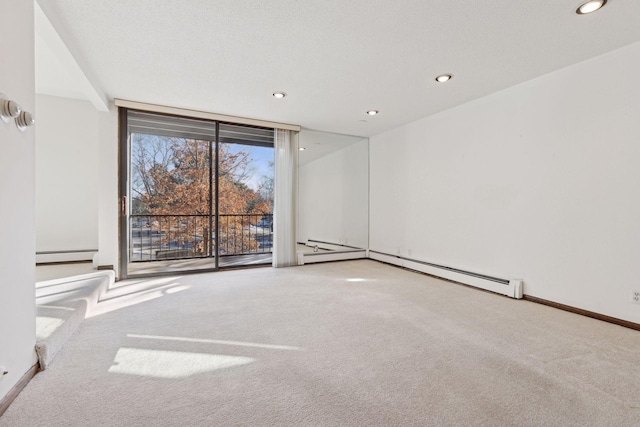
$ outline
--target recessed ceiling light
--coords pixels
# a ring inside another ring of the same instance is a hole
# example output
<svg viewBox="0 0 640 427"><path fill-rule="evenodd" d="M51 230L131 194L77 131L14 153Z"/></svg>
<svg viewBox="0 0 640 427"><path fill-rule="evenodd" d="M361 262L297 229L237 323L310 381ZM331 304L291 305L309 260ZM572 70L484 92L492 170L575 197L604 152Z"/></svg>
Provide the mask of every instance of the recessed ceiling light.
<svg viewBox="0 0 640 427"><path fill-rule="evenodd" d="M607 2L607 0L590 0L580 5L577 9L575 13L582 15L591 13L596 11L603 7Z"/></svg>
<svg viewBox="0 0 640 427"><path fill-rule="evenodd" d="M442 82L441 83L449 81L453 76L450 74L443 74L438 76L434 79L438 82Z"/></svg>
<svg viewBox="0 0 640 427"><path fill-rule="evenodd" d="M281 99L287 96L288 95L284 92L275 92L272 94L275 98L280 99Z"/></svg>
<svg viewBox="0 0 640 427"><path fill-rule="evenodd" d="M299 147L299 151L304 151L307 149L304 147Z"/></svg>
<svg viewBox="0 0 640 427"><path fill-rule="evenodd" d="M369 110L365 113L371 116L375 116L375 115L379 114L379 111L377 110Z"/></svg>

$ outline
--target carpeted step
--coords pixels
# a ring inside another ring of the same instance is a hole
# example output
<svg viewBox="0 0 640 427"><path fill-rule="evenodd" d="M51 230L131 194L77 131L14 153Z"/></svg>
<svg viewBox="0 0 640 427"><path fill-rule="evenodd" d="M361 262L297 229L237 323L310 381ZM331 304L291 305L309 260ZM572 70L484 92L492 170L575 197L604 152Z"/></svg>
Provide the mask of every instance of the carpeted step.
<svg viewBox="0 0 640 427"><path fill-rule="evenodd" d="M115 281L115 273L111 271L101 271L99 272L36 283L36 304L37 308L36 327L36 349L41 369L46 369L57 353L85 318L88 312L97 304L101 297Z"/></svg>

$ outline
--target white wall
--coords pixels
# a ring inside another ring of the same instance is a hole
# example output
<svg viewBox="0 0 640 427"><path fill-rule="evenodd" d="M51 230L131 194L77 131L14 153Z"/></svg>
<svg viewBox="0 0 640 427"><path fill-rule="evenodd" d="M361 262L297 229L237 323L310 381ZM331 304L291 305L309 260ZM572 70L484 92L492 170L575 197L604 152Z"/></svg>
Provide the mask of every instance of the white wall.
<svg viewBox="0 0 640 427"><path fill-rule="evenodd" d="M25 373L36 363L35 346L35 298L34 294L35 272L35 227L34 223L35 159L35 132L32 127L23 133L18 131L13 121L6 123L0 120L0 145L2 164L0 168L0 362L10 373L0 379L0 400L4 397ZM0 56L2 63L0 70L0 90L22 105L25 110L35 113L34 76L34 52L33 1L22 1L0 0L0 41Z"/></svg>
<svg viewBox="0 0 640 427"><path fill-rule="evenodd" d="M110 105L110 112L99 113L99 124L98 173L98 192L99 214L98 218L99 248L97 263L104 266L111 265L116 269L116 275L119 275L118 260L118 216L119 212L118 195L118 116L116 106Z"/></svg>
<svg viewBox="0 0 640 427"><path fill-rule="evenodd" d="M87 101L43 95L37 95L36 104L38 115L38 125L36 133L36 251L91 250L98 249L99 173L98 168L99 140L99 112Z"/></svg>
<svg viewBox="0 0 640 427"><path fill-rule="evenodd" d="M96 263L104 266L113 265L117 272L118 262L118 127L117 108L112 104L110 112L99 112L90 102L46 95L37 95L38 118L36 153L36 199L37 251L53 251L98 249Z"/></svg>
<svg viewBox="0 0 640 427"><path fill-rule="evenodd" d="M301 163L299 170L299 211L298 242L305 242L310 239L364 248L368 248L368 140L353 137L350 145L307 163ZM306 150L313 150L313 146L309 144L311 133L318 134L320 132L303 131L300 135L301 145L310 145ZM338 136L341 141L346 137Z"/></svg>
<svg viewBox="0 0 640 427"><path fill-rule="evenodd" d="M640 251L640 86L640 43L635 44L371 138L371 249L502 277L524 278L526 294L640 323L640 305L630 304L630 288L640 289L638 258Z"/></svg>

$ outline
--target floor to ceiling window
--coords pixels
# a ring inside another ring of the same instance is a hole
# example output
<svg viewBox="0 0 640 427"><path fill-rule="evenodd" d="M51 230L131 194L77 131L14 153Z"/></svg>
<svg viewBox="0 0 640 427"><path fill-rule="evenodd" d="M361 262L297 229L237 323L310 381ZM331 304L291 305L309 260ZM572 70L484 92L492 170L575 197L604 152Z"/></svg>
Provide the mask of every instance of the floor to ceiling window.
<svg viewBox="0 0 640 427"><path fill-rule="evenodd" d="M120 229L121 270L124 277L175 272L216 270L220 268L271 263L273 242L274 130L270 129L122 109L120 113L121 138L120 171L120 192L122 199Z"/></svg>

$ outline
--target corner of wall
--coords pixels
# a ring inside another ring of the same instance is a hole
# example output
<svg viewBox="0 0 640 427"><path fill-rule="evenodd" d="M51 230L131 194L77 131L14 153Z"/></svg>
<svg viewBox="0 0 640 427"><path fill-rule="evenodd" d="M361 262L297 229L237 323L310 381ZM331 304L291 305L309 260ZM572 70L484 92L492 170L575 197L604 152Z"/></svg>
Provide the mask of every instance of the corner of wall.
<svg viewBox="0 0 640 427"><path fill-rule="evenodd" d="M98 260L98 265L113 265L116 270L116 276L119 276L118 249L118 178L118 108L111 102L109 112L99 112L98 187L99 193Z"/></svg>
<svg viewBox="0 0 640 427"><path fill-rule="evenodd" d="M36 363L35 344L35 300L34 295L35 275L35 129L31 126L21 133L17 128L13 119L8 122L0 121L0 148L4 161L0 171L0 234L3 238L0 251L0 363L9 373L0 377L0 399L1 401ZM20 104L27 111L35 113L34 5L31 1L19 2L0 0L0 39L11 41L2 45L2 63L12 65L0 67L0 91Z"/></svg>

